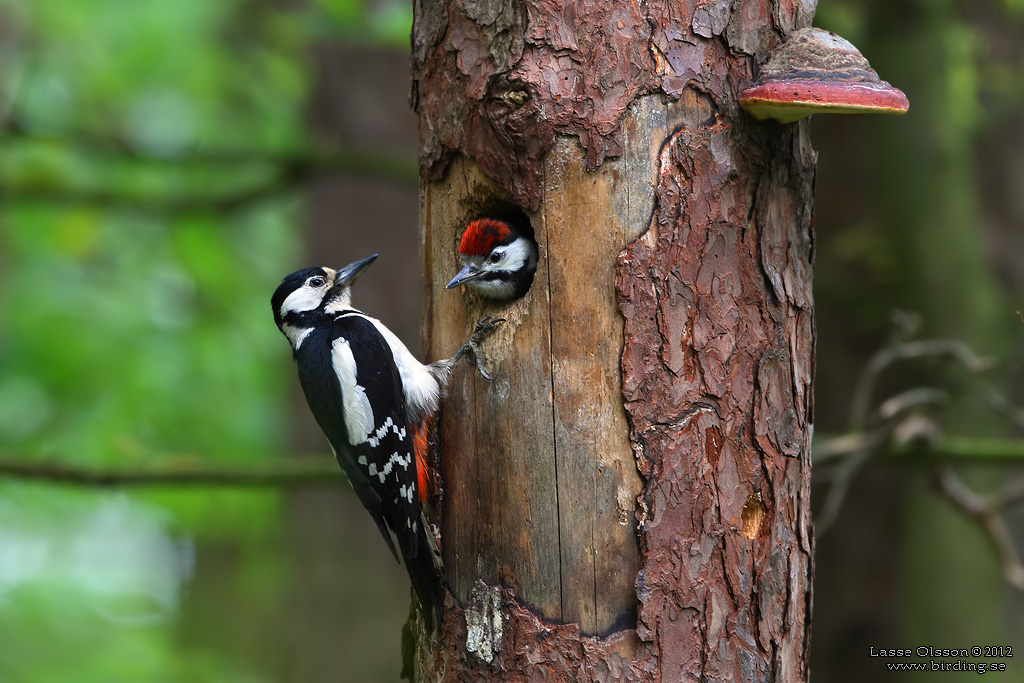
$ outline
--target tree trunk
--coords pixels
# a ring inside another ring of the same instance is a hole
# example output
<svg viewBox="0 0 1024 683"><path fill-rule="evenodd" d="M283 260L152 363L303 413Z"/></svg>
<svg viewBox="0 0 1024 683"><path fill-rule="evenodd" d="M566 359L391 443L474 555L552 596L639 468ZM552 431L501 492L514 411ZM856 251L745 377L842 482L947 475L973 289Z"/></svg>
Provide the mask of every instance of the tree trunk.
<svg viewBox="0 0 1024 683"><path fill-rule="evenodd" d="M738 109L737 93L784 35L809 23L814 3L793 0L667 3L418 0L413 35L414 101L420 122L425 345L431 359L452 353L482 314L508 319L486 346L496 379L489 383L463 368L454 374L439 430L443 494L439 521L447 576L454 598L438 633L429 637L414 620L416 680L805 680L813 555L809 511L809 438L812 410L811 192L815 162L804 124L753 123ZM520 209L533 227L542 255L532 290L521 300L503 306L443 286L457 270L456 244L463 228L473 217Z"/></svg>

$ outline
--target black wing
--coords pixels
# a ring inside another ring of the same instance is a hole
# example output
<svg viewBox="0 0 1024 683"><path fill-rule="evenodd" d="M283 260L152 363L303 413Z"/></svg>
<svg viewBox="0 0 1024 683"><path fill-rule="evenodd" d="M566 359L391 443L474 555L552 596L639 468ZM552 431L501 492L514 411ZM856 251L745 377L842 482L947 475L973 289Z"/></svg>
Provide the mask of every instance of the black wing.
<svg viewBox="0 0 1024 683"><path fill-rule="evenodd" d="M360 498L371 512L393 553L394 549L385 526L393 533L424 611L433 612L435 624L439 622L443 608L444 591L441 585L440 558L433 536L421 511L412 432L406 413L406 398L390 347L373 322L357 312L338 317L332 331L332 364L335 376L340 386L346 423L344 441L334 445L336 453ZM370 506L379 505L376 514Z"/></svg>
<svg viewBox="0 0 1024 683"><path fill-rule="evenodd" d="M299 354L300 379L315 417L331 443L339 462L364 505L378 524L389 546L395 552L391 534L396 538L403 558L414 558L419 550L416 537L420 524L420 511L416 488L416 473L411 434L406 417L404 391L390 348L372 323L359 314L348 314L335 320L322 339L306 339Z"/></svg>

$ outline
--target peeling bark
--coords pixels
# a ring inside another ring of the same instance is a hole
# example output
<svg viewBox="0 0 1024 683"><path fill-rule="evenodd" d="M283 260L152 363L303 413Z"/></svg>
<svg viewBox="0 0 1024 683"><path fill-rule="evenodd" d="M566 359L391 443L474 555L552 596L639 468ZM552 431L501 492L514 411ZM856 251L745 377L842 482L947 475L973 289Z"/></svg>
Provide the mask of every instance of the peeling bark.
<svg viewBox="0 0 1024 683"><path fill-rule="evenodd" d="M414 102L419 115L423 203L426 345L431 358L447 354L478 314L501 314L511 322L490 348L506 376L489 384L456 374L440 429L445 486L443 544L454 599L436 636L419 631L415 659L417 680L621 680L797 681L806 679L813 549L808 500L813 361L811 194L815 160L805 123L783 126L746 120L735 97L784 35L811 22L813 0L700 0L615 3L604 0L418 0L413 36ZM466 221L497 200L526 208L542 249L535 285L523 300L504 307L441 289L455 266L454 242Z"/></svg>
<svg viewBox="0 0 1024 683"><path fill-rule="evenodd" d="M638 463L645 480L641 541L645 563L637 583L641 604L637 633L658 655L663 675L674 680L677 672L700 672L710 680L792 681L805 679L810 606L812 545L809 512L809 439L813 338L809 274L810 255L810 183L814 157L801 126L772 132L771 140L752 131L741 137L734 128L720 124L696 130L680 129L667 140L662 150L654 218L649 231L621 254L617 286L626 326L626 343L622 359L626 408L638 447ZM757 528L750 531L751 499L764 505Z"/></svg>
<svg viewBox="0 0 1024 683"><path fill-rule="evenodd" d="M421 121L420 164L424 179L439 179L456 151L475 160L485 173L507 189L518 203L535 211L540 207L544 156L558 135L576 135L586 151L587 170L595 169L607 156L618 156L622 151L620 120L628 105L642 92L654 92L658 82L647 46L651 29L638 4L588 0L561 3L554 0L445 2L418 0L413 39L413 100Z"/></svg>

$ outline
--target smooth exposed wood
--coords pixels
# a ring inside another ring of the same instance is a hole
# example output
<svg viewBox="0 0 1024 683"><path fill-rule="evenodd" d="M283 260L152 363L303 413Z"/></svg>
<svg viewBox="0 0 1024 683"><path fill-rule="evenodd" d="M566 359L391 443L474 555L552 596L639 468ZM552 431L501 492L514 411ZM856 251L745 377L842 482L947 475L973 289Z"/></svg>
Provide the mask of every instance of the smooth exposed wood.
<svg viewBox="0 0 1024 683"><path fill-rule="evenodd" d="M612 203L618 192L628 193L628 175L620 172L621 162L607 164L594 173L586 173L581 149L570 140L560 138L545 164L545 197L543 212L547 241L553 369L555 454L558 482L562 599L561 622L577 622L584 633L604 633L635 624L635 576L640 564L633 510L641 485L628 438L628 428L622 402L619 360L622 344L622 325L617 313L613 284L616 253L633 238L643 218L626 208L625 212L615 211Z"/></svg>
<svg viewBox="0 0 1024 683"><path fill-rule="evenodd" d="M514 586L523 601L553 619L560 611L558 515L554 440L551 431L550 321L546 287L536 287L512 307L496 307L466 296L463 290L445 291L444 284L457 270L457 244L463 227L499 190L468 162L460 158L453 163L445 181L423 187L423 218L427 313L427 352L430 357L448 356L471 333L475 321L485 315L500 315L506 319L485 346L495 379L490 383L463 365L452 377L440 427L441 471L444 483L442 535L445 566L451 590L460 601L465 601L476 578ZM536 226L542 252L535 283L548 281L543 225ZM542 419L546 429L533 427Z"/></svg>
<svg viewBox="0 0 1024 683"><path fill-rule="evenodd" d="M610 203L618 174L614 163L595 174L585 174L580 152L571 144L558 145L545 166L546 203L532 218L542 257L533 287L524 299L507 306L490 303L465 290L444 291L444 283L457 269L453 247L464 225L495 197L507 197L466 160L458 159L442 182L427 185L424 192L425 232L432 276L428 291L431 324L428 351L432 358L448 354L482 315L500 315L507 320L487 345L495 379L491 383L463 369L454 376L440 431L445 500L442 532L449 583L460 601L465 601L476 581L512 587L519 599L553 622L577 622L586 633L600 633L634 623L636 600L633 584L639 564L633 509L641 486L630 446L621 397L619 363L623 335L614 295L615 254L629 241L629 211L619 212Z"/></svg>

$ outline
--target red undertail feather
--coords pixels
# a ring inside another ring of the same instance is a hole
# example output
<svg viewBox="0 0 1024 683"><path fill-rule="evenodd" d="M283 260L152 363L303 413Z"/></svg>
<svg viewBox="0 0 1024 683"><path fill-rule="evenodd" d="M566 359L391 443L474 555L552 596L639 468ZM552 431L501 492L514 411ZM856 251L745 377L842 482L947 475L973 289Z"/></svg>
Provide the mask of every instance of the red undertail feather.
<svg viewBox="0 0 1024 683"><path fill-rule="evenodd" d="M412 427L413 437L413 445L416 461L417 483L419 498L421 503L426 503L428 498L428 480L427 457L429 426L429 421L424 422Z"/></svg>
<svg viewBox="0 0 1024 683"><path fill-rule="evenodd" d="M512 233L509 227L504 223L495 219L483 218L472 221L463 234L459 249L460 254L476 256L486 256L498 244L509 239Z"/></svg>

